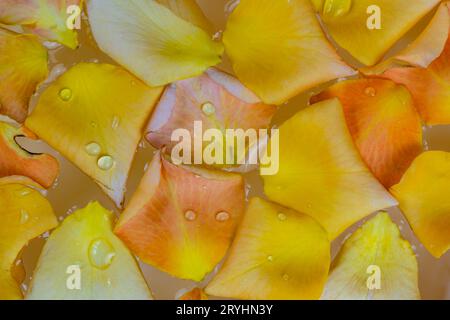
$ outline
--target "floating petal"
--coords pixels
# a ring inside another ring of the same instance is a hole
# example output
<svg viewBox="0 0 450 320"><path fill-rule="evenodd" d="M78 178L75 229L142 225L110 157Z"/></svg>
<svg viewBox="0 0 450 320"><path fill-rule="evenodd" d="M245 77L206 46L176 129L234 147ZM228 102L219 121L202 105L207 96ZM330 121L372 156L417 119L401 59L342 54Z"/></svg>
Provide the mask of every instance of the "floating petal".
<svg viewBox="0 0 450 320"><path fill-rule="evenodd" d="M239 4L229 18L223 37L226 50L231 59L235 73L240 80L260 97L264 102L272 104L281 104L303 91L310 89L315 86L337 78L353 75L354 71L340 59L333 48L328 42L317 20L309 0L241 0Z"/></svg>
<svg viewBox="0 0 450 320"><path fill-rule="evenodd" d="M397 203L373 176L362 160L353 142L346 124L342 106L337 99L333 99L318 103L298 113L280 127L280 149L279 172L271 176L263 176L266 194L272 200L310 215L323 225L330 235L330 239L334 239L348 227L364 217L375 211L396 205ZM270 143L277 143L276 139Z"/></svg>
<svg viewBox="0 0 450 320"><path fill-rule="evenodd" d="M308 216L290 209L286 209L258 198L253 198L250 203L232 246L223 267L207 287L206 291L209 295L241 299L262 299L267 300L290 299L319 299L327 278L330 261L330 243L326 232L315 220Z"/></svg>
<svg viewBox="0 0 450 320"><path fill-rule="evenodd" d="M47 57L47 51L40 43L36 37L32 35L21 35L5 30L0 29L0 112L21 123L24 121L28 113L28 106L32 95L40 83L45 80L48 74Z"/></svg>
<svg viewBox="0 0 450 320"><path fill-rule="evenodd" d="M47 189L52 186L57 177L59 170L59 165L57 160L48 154L33 154L27 151L18 144L16 139L20 137L25 137L33 140L37 138L35 135L25 128L16 128L6 123L0 122L0 151L1 155L0 160L0 177L15 176L26 176L37 182L38 184Z"/></svg>
<svg viewBox="0 0 450 320"><path fill-rule="evenodd" d="M230 244L237 224L240 220L244 210L244 181L240 175L194 168L178 167L170 163L157 153L154 158L134 196L118 222L115 232L141 260L175 276L180 278L201 281L207 273L211 272L224 256Z"/></svg>
<svg viewBox="0 0 450 320"><path fill-rule="evenodd" d="M26 298L30 300L120 300L132 299L137 300L145 300L153 298L134 258L122 242L112 233L113 214L96 202L94 202L66 218L59 228L51 234L44 247L36 269ZM78 274L80 283L77 278Z"/></svg>
<svg viewBox="0 0 450 320"><path fill-rule="evenodd" d="M424 153L415 160L402 179L400 183L391 188L392 194L398 199L401 209L407 218L414 232L430 253L437 258L441 257L450 247L450 200L448 195L450 188L450 153L438 151L431 151Z"/></svg>
<svg viewBox="0 0 450 320"><path fill-rule="evenodd" d="M124 1L120 0L90 0L88 4L89 18L94 37L101 49L144 81L151 86L160 86L179 80L200 75L209 67L220 63L223 46L215 41L203 30L177 16L164 6L159 4L155 1L137 0Z"/></svg>
<svg viewBox="0 0 450 320"><path fill-rule="evenodd" d="M19 24L24 26L32 32L47 40L58 42L65 45L70 48L75 49L78 45L77 33L75 29L68 27L68 23L72 20L71 15L75 13L75 18L80 17L83 4L83 0L3 0L0 4L0 23L9 24ZM76 11L70 10L72 5L78 8Z"/></svg>
<svg viewBox="0 0 450 320"><path fill-rule="evenodd" d="M249 129L253 129L257 134L259 129L268 129L272 118L277 109L275 106L263 104L257 97L231 76L215 69L209 69L206 73L198 77L176 82L167 88L154 112L152 119L147 129L147 140L158 149L164 148L169 154L179 142L174 140L172 136L177 129L187 129L192 137L196 136L195 123L200 123L203 132L210 129L216 129L220 131L224 139L218 142L224 157L219 157L220 164L226 164L226 129L240 129L245 132ZM229 164L237 164L238 159L233 156ZM194 147L192 152L189 163L194 163ZM205 143L202 150L211 142Z"/></svg>
<svg viewBox="0 0 450 320"><path fill-rule="evenodd" d="M72 68L51 84L41 96L36 108L26 122L26 126L75 164L83 171L95 180L102 188L115 202L117 206L121 205L128 173L138 144L143 134L144 127L153 108L161 94L163 88L150 88L121 68L105 64L80 63Z"/></svg>
<svg viewBox="0 0 450 320"><path fill-rule="evenodd" d="M371 66L379 62L387 51L410 30L413 26L436 6L441 1L437 0L417 0L412 3L410 0L380 0L376 1L370 0L326 0L322 11L321 16L331 35L338 44L358 60L366 65Z"/></svg>
<svg viewBox="0 0 450 320"><path fill-rule="evenodd" d="M19 284L15 279L14 268L15 262L23 247L27 245L29 241L37 237L43 233L57 226L57 221L50 203L37 191L22 184L4 181L0 183L0 289L0 300L9 299L22 299L22 295Z"/></svg>
<svg viewBox="0 0 450 320"><path fill-rule="evenodd" d="M195 0L157 0L157 2L165 6L178 16L183 19L187 21L208 32L212 33L213 27L211 23L207 18Z"/></svg>
<svg viewBox="0 0 450 320"><path fill-rule="evenodd" d="M415 255L408 241L402 239L398 228L391 220L387 213L382 212L367 222L350 237L345 242L339 254L333 263L328 282L322 298L334 300L363 300L367 299L380 300L407 300L420 299L420 294L418 286L418 267Z"/></svg>
<svg viewBox="0 0 450 320"><path fill-rule="evenodd" d="M367 165L382 184L387 188L399 182L404 173L412 162L423 150L422 124L419 116L415 108L410 94L407 89L388 80L368 78L370 79L349 80L337 83L320 94L314 100L323 100L335 97L339 98L343 106L348 127L355 143Z"/></svg>

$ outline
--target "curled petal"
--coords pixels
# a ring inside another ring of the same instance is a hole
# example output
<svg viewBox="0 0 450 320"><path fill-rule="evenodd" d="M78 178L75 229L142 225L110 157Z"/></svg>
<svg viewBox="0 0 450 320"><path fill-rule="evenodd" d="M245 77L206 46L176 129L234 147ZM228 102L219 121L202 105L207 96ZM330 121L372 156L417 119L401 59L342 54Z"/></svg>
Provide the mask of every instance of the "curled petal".
<svg viewBox="0 0 450 320"><path fill-rule="evenodd" d="M24 121L28 113L28 105L31 97L40 83L45 80L48 74L47 57L47 51L40 43L36 37L32 35L21 35L5 30L0 29L0 113L6 115L20 123Z"/></svg>
<svg viewBox="0 0 450 320"><path fill-rule="evenodd" d="M37 106L26 122L26 126L72 162L93 179L115 202L117 206L121 206L128 173L138 144L143 134L145 124L154 106L161 94L163 88L150 88L123 69L115 66L104 64L80 63L72 68L51 84L41 96Z"/></svg>
<svg viewBox="0 0 450 320"><path fill-rule="evenodd" d="M341 77L353 75L354 71L340 59L333 48L328 42L317 20L309 0L241 0L239 4L229 18L223 38L227 54L229 55L236 75L244 84L258 95L264 102L272 104L282 104L294 96L319 84Z"/></svg>
<svg viewBox="0 0 450 320"><path fill-rule="evenodd" d="M450 247L450 201L448 195L448 190L450 190L450 153L437 151L432 151L424 153L417 158L405 174L400 183L391 188L392 194L398 199L400 208L407 218L414 232L430 253L437 258L441 257Z"/></svg>
<svg viewBox="0 0 450 320"><path fill-rule="evenodd" d="M0 23L9 24L19 24L24 26L29 30L47 40L58 42L65 45L70 48L74 49L78 46L77 31L67 26L71 19L71 14L77 12L79 18L83 4L83 0L3 0L0 4ZM80 9L75 12L69 10L71 6L76 6Z"/></svg>
<svg viewBox="0 0 450 320"><path fill-rule="evenodd" d="M155 1L137 0L124 1L120 0L92 0L88 2L89 19L94 37L101 49L144 81L151 86L160 86L179 80L199 75L209 67L217 64L221 61L220 57L223 51L223 47L220 43L214 42L208 34L198 27L180 18L164 6L159 4Z"/></svg>
<svg viewBox="0 0 450 320"><path fill-rule="evenodd" d="M330 244L326 231L312 218L304 214L270 203L258 198L253 198L250 202L248 209L238 230L229 254L222 268L209 284L206 289L207 294L215 296L242 299L259 299L270 300L287 299L291 300L300 299L319 299L327 278L330 261Z"/></svg>
<svg viewBox="0 0 450 320"><path fill-rule="evenodd" d="M185 129L189 131L191 137L195 136L195 123L201 123L202 131L216 129L224 133L228 129L241 129L245 131L253 128L257 133L259 129L268 129L272 118L276 111L276 107L262 103L256 96L247 89L236 79L216 69L210 69L205 73L198 77L176 82L167 88L156 108L147 130L147 140L158 149L164 148L169 154L178 143L173 138L173 133L180 129ZM225 157L225 147L226 139L220 142ZM189 163L193 163L194 147ZM239 159L231 159L234 165ZM205 142L203 149L207 146Z"/></svg>
<svg viewBox="0 0 450 320"><path fill-rule="evenodd" d="M112 227L114 215L95 201L83 209L77 211L65 219L63 223L51 234L44 247L33 276L27 296L28 300L117 300L121 299L142 300L153 299L151 294L135 260L123 243L113 234ZM78 287L77 274L80 280Z"/></svg>
<svg viewBox="0 0 450 320"><path fill-rule="evenodd" d="M244 210L244 181L240 175L194 168L180 167L171 164L157 153L127 208L123 213L114 231L141 260L173 275L180 278L201 281L207 273L211 272L224 256L229 246L237 224L240 220Z"/></svg>
<svg viewBox="0 0 450 320"><path fill-rule="evenodd" d="M47 154L33 154L27 151L20 146L16 139L20 137L24 137L35 140L37 137L27 129L23 127L18 129L6 123L0 122L0 150L1 154L0 161L0 177L17 176L26 176L37 182L41 186L47 189L52 186L57 177L59 170L59 165L57 160L53 157Z"/></svg>
<svg viewBox="0 0 450 320"><path fill-rule="evenodd" d="M361 71L366 74L380 74L392 67L399 66L412 66L426 68L437 58L440 56L444 48L449 35L450 21L450 16L447 3L442 3L430 23L419 36L416 40L415 40L405 49L393 57L392 57L373 67L363 68Z"/></svg>
<svg viewBox="0 0 450 320"><path fill-rule="evenodd" d="M331 35L337 43L359 61L368 66L372 66L381 60L384 54L399 40L422 18L436 6L441 1L437 0L417 0L413 2L409 0L382 0L378 1L368 0L326 0L321 12L321 16Z"/></svg>
<svg viewBox="0 0 450 320"><path fill-rule="evenodd" d="M420 294L418 286L418 265L410 243L402 238L398 228L392 221L387 213L382 212L367 222L346 240L341 250L333 263L328 281L322 298L330 300L363 300L367 299L374 300L407 300L420 299Z"/></svg>
<svg viewBox="0 0 450 320"><path fill-rule="evenodd" d="M270 176L263 176L265 192L270 199L279 203L310 215L323 225L330 235L330 239L334 239L348 227L364 217L375 211L397 205L396 201L373 176L362 160L354 144L350 133L347 128L342 106L336 98L318 103L298 113L280 126L279 139L279 147L280 153L278 174ZM270 143L278 143L277 139L272 139Z"/></svg>
<svg viewBox="0 0 450 320"><path fill-rule="evenodd" d="M23 247L27 245L29 241L37 237L43 233L57 226L57 220L50 204L38 191L17 182L4 180L0 184L0 289L0 300L7 299L21 299L22 295L19 284L16 280L17 276L17 270L14 266L17 259Z"/></svg>
<svg viewBox="0 0 450 320"><path fill-rule="evenodd" d="M391 81L382 79L361 79L340 82L327 89L313 100L323 100L335 97L339 98L342 103L347 125L355 143L367 165L382 184L387 188L399 182L404 173L412 162L423 150L422 127L420 118L415 108L410 94L406 88Z"/></svg>

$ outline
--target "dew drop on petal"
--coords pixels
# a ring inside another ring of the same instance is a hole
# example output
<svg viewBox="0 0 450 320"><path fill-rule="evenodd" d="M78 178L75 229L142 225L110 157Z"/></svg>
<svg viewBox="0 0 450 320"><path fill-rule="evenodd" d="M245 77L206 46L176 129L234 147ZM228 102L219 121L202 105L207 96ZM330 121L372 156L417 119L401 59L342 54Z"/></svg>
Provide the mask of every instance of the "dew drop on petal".
<svg viewBox="0 0 450 320"><path fill-rule="evenodd" d="M93 156L98 156L101 152L101 148L99 144L95 142L90 142L85 146L85 150L88 155Z"/></svg>
<svg viewBox="0 0 450 320"><path fill-rule="evenodd" d="M60 99L67 102L68 101L72 98L72 90L68 88L64 88L60 90L59 95Z"/></svg>
<svg viewBox="0 0 450 320"><path fill-rule="evenodd" d="M112 245L105 239L101 238L94 240L90 243L88 251L89 260L92 266L96 268L104 270L108 268L112 263L116 255L116 253Z"/></svg>
<svg viewBox="0 0 450 320"><path fill-rule="evenodd" d="M222 222L229 220L230 216L229 212L223 211L216 214L216 220Z"/></svg>
<svg viewBox="0 0 450 320"><path fill-rule="evenodd" d="M114 164L114 160L111 156L107 155L100 157L97 162L99 168L106 171L112 168Z"/></svg>
<svg viewBox="0 0 450 320"><path fill-rule="evenodd" d="M189 210L185 212L185 218L189 221L193 221L195 220L197 216L195 212L191 210Z"/></svg>

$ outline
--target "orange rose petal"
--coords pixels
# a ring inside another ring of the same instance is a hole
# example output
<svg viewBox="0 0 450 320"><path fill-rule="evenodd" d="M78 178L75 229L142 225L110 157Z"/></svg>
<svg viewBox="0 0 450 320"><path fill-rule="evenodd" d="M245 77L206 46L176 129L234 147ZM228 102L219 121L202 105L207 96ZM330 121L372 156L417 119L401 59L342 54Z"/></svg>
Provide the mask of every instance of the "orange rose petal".
<svg viewBox="0 0 450 320"><path fill-rule="evenodd" d="M428 125L437 125L450 124L450 38L449 38L441 55L427 68L394 68L385 72L383 76L406 86L413 96L415 104L424 122Z"/></svg>
<svg viewBox="0 0 450 320"><path fill-rule="evenodd" d="M180 278L198 281L202 280L224 256L229 246L237 224L244 210L244 181L240 175L208 170L175 166L163 158L157 153L135 194L123 214L116 227L115 232L141 260L173 275Z"/></svg>
<svg viewBox="0 0 450 320"><path fill-rule="evenodd" d="M438 151L431 151L424 153L417 158L405 174L400 183L391 188L392 194L398 199L400 208L407 218L414 232L427 249L434 257L439 258L450 249L450 199L449 195L450 185L450 153Z"/></svg>
<svg viewBox="0 0 450 320"><path fill-rule="evenodd" d="M24 185L17 183L9 183L5 181L0 184L0 290L0 300L5 299L21 299L22 295L19 285L16 281L18 277L17 270L13 265L24 246L31 240L37 237L41 234L57 226L57 221L50 203L37 191Z"/></svg>
<svg viewBox="0 0 450 320"><path fill-rule="evenodd" d="M26 176L37 182L38 184L47 189L52 186L57 177L59 170L59 165L57 160L53 157L47 154L33 154L25 150L16 142L16 138L21 137L25 137L34 140L38 138L35 135L25 128L16 128L6 123L0 122L0 151L1 155L0 160L0 177L15 176Z"/></svg>
<svg viewBox="0 0 450 320"><path fill-rule="evenodd" d="M47 57L47 51L40 43L36 37L32 35L21 35L6 30L0 29L0 114L4 114L21 123L24 121L28 113L28 108L29 100L39 84L46 79L48 74Z"/></svg>
<svg viewBox="0 0 450 320"><path fill-rule="evenodd" d="M316 101L324 100L334 97L339 98L342 104L347 124L357 147L366 163L374 174L386 188L398 182L413 160L423 151L422 128L420 118L414 107L411 95L406 88L391 81L382 79L359 79L339 82L312 99Z"/></svg>
<svg viewBox="0 0 450 320"><path fill-rule="evenodd" d="M229 254L223 266L219 272L207 286L206 293L213 296L241 299L262 299L267 300L290 299L319 299L327 278L330 261L330 244L327 233L314 219L309 216L254 197L250 202L242 222L239 227Z"/></svg>
<svg viewBox="0 0 450 320"><path fill-rule="evenodd" d="M83 6L83 0L2 0L0 3L0 23L7 24L19 24L24 26L29 30L47 40L51 41L55 41L74 49L78 46L77 32L68 28L67 23L69 19L68 8L73 5L79 6L80 10Z"/></svg>
<svg viewBox="0 0 450 320"><path fill-rule="evenodd" d="M194 289L182 295L179 299L180 300L208 300L208 297L201 288L194 288Z"/></svg>
<svg viewBox="0 0 450 320"><path fill-rule="evenodd" d="M158 149L163 148L169 153L178 142L172 140L172 133L178 129L187 129L194 137L194 122L200 121L204 132L209 129L217 129L224 133L226 129L241 129L245 131L249 129L267 129L277 109L275 106L264 104L251 92L247 89L236 79L231 76L216 69L211 68L201 76L176 82L167 88L156 108L147 130L147 140ZM194 163L192 155L190 163Z"/></svg>

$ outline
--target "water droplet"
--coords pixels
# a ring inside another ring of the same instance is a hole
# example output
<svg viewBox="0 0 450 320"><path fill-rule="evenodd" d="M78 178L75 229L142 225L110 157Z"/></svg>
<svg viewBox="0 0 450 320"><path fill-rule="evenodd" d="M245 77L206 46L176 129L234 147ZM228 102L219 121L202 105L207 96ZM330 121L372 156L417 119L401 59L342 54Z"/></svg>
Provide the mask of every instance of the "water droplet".
<svg viewBox="0 0 450 320"><path fill-rule="evenodd" d="M99 168L103 170L108 170L112 168L114 164L114 160L111 156L107 155L100 157L97 162Z"/></svg>
<svg viewBox="0 0 450 320"><path fill-rule="evenodd" d="M100 238L92 241L89 247L88 252L89 260L92 266L96 267L96 268L104 270L108 268L112 263L116 253L112 245L105 239Z"/></svg>
<svg viewBox="0 0 450 320"><path fill-rule="evenodd" d="M72 90L68 88L62 88L59 93L59 97L64 101L69 101L72 97Z"/></svg>
<svg viewBox="0 0 450 320"><path fill-rule="evenodd" d="M90 123L90 124L92 128L97 128L97 123L93 121Z"/></svg>
<svg viewBox="0 0 450 320"><path fill-rule="evenodd" d="M287 218L285 214L281 213L278 214L278 219L281 221L285 221Z"/></svg>
<svg viewBox="0 0 450 320"><path fill-rule="evenodd" d="M289 275L287 274L283 274L282 278L284 279L282 280L288 281L289 279Z"/></svg>
<svg viewBox="0 0 450 320"><path fill-rule="evenodd" d="M101 147L98 143L94 142L89 142L85 147L85 151L86 151L88 155L93 156L98 156L101 152Z"/></svg>
<svg viewBox="0 0 450 320"><path fill-rule="evenodd" d="M323 9L324 16L325 15L336 17L339 17L344 15L348 13L350 10L352 6L352 0L326 0Z"/></svg>
<svg viewBox="0 0 450 320"><path fill-rule="evenodd" d="M375 88L371 87L367 87L364 91L364 92L367 96L374 97L376 96L376 92L377 93Z"/></svg>
<svg viewBox="0 0 450 320"><path fill-rule="evenodd" d="M226 221L230 218L230 214L228 212L224 211L217 213L216 216L216 220L222 222Z"/></svg>
<svg viewBox="0 0 450 320"><path fill-rule="evenodd" d="M120 123L120 118L118 116L114 116L112 122L111 127L113 127L111 128L115 130L119 127Z"/></svg>
<svg viewBox="0 0 450 320"><path fill-rule="evenodd" d="M20 213L20 224L25 224L29 219L29 215L27 211L26 213L26 211L22 209Z"/></svg>
<svg viewBox="0 0 450 320"><path fill-rule="evenodd" d="M212 103L208 102L202 105L202 110L205 115L210 116L214 114L216 110L214 105Z"/></svg>
<svg viewBox="0 0 450 320"><path fill-rule="evenodd" d="M191 210L189 210L185 212L185 218L189 221L193 221L195 220L197 216L195 212Z"/></svg>
<svg viewBox="0 0 450 320"><path fill-rule="evenodd" d="M273 256L272 255L268 255L270 256L267 256L267 260L270 262L274 261L273 260Z"/></svg>

